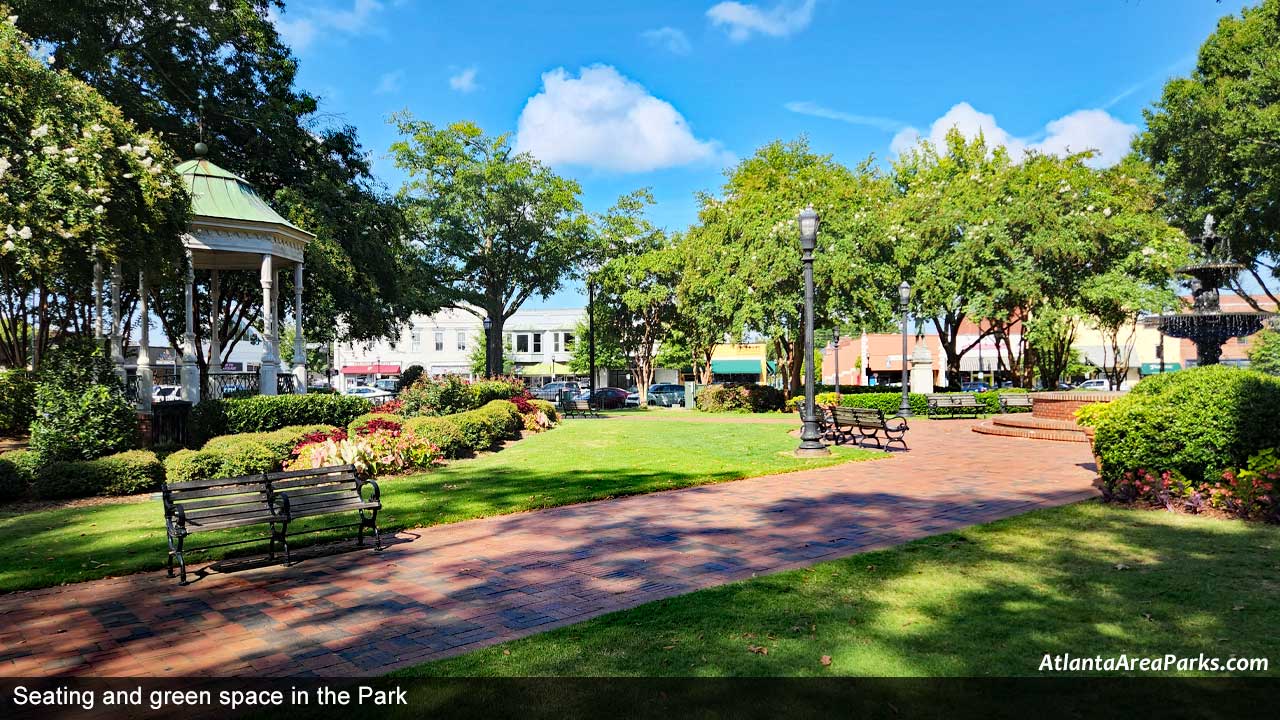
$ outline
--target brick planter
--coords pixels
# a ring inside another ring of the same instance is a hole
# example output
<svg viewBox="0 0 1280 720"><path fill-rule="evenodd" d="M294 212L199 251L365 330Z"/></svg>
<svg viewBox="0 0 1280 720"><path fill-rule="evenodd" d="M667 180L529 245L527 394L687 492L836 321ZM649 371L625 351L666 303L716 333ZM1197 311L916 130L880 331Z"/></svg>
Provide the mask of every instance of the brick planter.
<svg viewBox="0 0 1280 720"><path fill-rule="evenodd" d="M1118 392L1083 391L1064 391L1060 392L1048 392L1032 393L1033 416L1046 419L1075 422L1075 412L1085 405L1109 402L1124 395Z"/></svg>

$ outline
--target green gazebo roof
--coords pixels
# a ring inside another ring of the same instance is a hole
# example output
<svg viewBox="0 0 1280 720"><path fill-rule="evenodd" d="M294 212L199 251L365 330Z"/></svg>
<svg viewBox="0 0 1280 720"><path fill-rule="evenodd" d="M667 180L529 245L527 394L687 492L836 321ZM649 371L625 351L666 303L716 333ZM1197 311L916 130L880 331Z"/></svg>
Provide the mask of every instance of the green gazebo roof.
<svg viewBox="0 0 1280 720"><path fill-rule="evenodd" d="M180 163L175 169L181 175L192 198L192 211L196 216L281 225L298 231L302 231L276 212L258 195L249 182L238 176L221 168L204 158L198 158Z"/></svg>

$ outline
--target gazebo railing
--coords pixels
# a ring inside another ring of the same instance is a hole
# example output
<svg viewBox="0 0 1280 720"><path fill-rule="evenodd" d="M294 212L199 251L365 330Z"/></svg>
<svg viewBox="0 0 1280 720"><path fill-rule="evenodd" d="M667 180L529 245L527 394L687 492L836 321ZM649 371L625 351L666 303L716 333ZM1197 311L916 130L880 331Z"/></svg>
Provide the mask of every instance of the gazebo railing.
<svg viewBox="0 0 1280 720"><path fill-rule="evenodd" d="M288 394L294 394L295 390L294 375L283 373L277 376L277 394L283 395Z"/></svg>
<svg viewBox="0 0 1280 720"><path fill-rule="evenodd" d="M208 374L205 390L205 397L211 399L221 399L231 397L242 397L260 394L259 376L257 372L221 372Z"/></svg>

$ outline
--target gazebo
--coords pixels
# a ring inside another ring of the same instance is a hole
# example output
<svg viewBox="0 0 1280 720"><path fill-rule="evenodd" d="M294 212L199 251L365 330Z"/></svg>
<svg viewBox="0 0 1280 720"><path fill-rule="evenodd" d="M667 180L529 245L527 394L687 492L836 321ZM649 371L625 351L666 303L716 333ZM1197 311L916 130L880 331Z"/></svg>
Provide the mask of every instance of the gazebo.
<svg viewBox="0 0 1280 720"><path fill-rule="evenodd" d="M227 387L243 392L269 395L306 392L305 345L302 326L302 293L304 250L313 235L297 227L274 211L254 190L250 183L206 160L207 147L202 143L196 145L196 157L176 167L192 198L192 220L181 240L186 250L185 305L185 331L181 349L180 380L183 400L196 404L204 397L219 398ZM200 386L194 323L195 273L197 269L210 271L211 316L217 318L220 305L220 274L225 271L258 271L260 280L263 309L260 337L263 349L258 373L224 373L217 320L212 321L208 357L210 370L206 388ZM139 272L140 326L136 393L139 409L149 412L154 384L149 331L148 280L145 272ZM278 273L291 268L294 276L294 342L292 363L282 363L280 352L280 325ZM110 337L112 359L121 375L125 374L121 340L116 328ZM111 300L113 317L119 317L121 274L118 264L113 269Z"/></svg>

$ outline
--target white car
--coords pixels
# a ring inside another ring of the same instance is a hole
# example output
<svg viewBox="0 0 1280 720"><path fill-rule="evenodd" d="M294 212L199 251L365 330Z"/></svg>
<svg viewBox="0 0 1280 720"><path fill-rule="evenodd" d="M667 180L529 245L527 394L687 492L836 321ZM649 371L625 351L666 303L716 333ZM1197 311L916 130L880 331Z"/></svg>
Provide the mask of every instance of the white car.
<svg viewBox="0 0 1280 720"><path fill-rule="evenodd" d="M344 394L354 396L361 397L372 400L377 399L387 399L394 397L394 393L374 387L366 386L355 386L347 389Z"/></svg>
<svg viewBox="0 0 1280 720"><path fill-rule="evenodd" d="M1111 390L1110 382L1104 378L1085 380L1074 389L1079 390L1107 391ZM1120 391L1126 391L1131 389L1132 384L1125 380L1120 387Z"/></svg>

